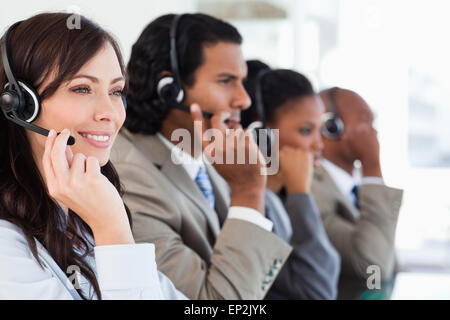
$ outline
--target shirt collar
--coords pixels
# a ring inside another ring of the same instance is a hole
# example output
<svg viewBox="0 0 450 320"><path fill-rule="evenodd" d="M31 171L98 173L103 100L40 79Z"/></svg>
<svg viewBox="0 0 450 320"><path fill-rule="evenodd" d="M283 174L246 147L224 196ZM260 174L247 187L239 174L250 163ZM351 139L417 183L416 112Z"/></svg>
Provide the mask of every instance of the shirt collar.
<svg viewBox="0 0 450 320"><path fill-rule="evenodd" d="M321 163L324 168L330 175L337 186L341 193L348 197L351 195L352 188L357 184L358 178L357 174L354 170L353 176L338 166L327 159L323 158L321 161Z"/></svg>
<svg viewBox="0 0 450 320"><path fill-rule="evenodd" d="M205 169L205 165L203 159L203 154L196 158L194 158L189 154L181 149L170 141L159 132L158 131L157 136L162 142L171 152L171 156L176 158L178 161L186 171L191 179L194 181L201 167Z"/></svg>

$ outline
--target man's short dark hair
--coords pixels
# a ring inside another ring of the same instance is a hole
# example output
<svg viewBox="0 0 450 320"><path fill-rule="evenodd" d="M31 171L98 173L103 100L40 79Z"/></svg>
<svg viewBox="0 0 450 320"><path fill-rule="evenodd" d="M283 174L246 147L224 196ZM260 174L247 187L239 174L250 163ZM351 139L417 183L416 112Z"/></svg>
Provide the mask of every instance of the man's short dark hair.
<svg viewBox="0 0 450 320"><path fill-rule="evenodd" d="M127 68L128 77L127 96L127 116L124 126L133 133L154 134L160 130L162 123L170 108L159 100L156 88L163 71L171 71L170 60L170 38L169 33L175 14L168 14L160 17L151 22L144 30L132 48L131 56ZM191 86L195 83L194 72L204 63L204 54L203 49L206 44L215 44L219 42L242 43L242 38L237 29L228 23L208 15L198 13L196 14L185 14L178 23L176 45L181 80L184 86Z"/></svg>

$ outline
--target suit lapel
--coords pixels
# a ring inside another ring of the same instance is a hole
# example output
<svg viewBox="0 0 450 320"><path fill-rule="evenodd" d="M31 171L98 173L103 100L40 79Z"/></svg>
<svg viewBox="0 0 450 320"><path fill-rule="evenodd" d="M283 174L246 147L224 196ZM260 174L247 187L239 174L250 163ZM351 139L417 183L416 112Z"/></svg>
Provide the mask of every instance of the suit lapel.
<svg viewBox="0 0 450 320"><path fill-rule="evenodd" d="M327 193L332 193L333 198L337 199L338 211L342 216L351 221L356 221L356 217L358 217L359 213L357 209L347 198L339 189L335 182L328 172L321 166L314 169L314 174L318 180L322 182L321 186L325 189Z"/></svg>
<svg viewBox="0 0 450 320"><path fill-rule="evenodd" d="M156 135L148 135L144 136L140 135L136 135L135 143L150 161L157 166L164 175L171 181L174 186L195 204L206 217L209 226L211 230L216 237L220 231L218 216L210 206L207 200L198 187L188 174L181 164L175 164L171 158L171 152Z"/></svg>

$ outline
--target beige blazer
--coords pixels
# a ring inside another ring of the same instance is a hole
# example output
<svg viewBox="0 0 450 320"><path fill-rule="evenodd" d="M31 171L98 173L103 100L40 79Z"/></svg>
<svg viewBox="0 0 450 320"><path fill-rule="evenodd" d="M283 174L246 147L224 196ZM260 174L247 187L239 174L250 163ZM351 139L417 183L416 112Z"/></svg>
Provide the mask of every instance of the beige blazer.
<svg viewBox="0 0 450 320"><path fill-rule="evenodd" d="M366 279L370 274L366 272L369 265L376 265L380 267L382 280L389 279L393 274L395 263L394 241L397 222L402 199L403 191L385 186L372 184L362 185L359 190L359 211L340 191L330 175L321 165L315 171L312 186L312 193L315 198L326 230L329 238L341 256L343 275L355 276Z"/></svg>
<svg viewBox="0 0 450 320"><path fill-rule="evenodd" d="M291 246L275 235L249 222L237 219L226 219L230 202L228 185L212 166L207 165L207 171L212 180L216 201L216 213L210 206L200 190L181 165L174 164L171 160L171 152L156 135L131 134L124 128L116 140L110 157L118 172L125 189L124 200L132 212L133 222L133 233L137 242L150 242L155 244L158 269L168 276L177 288L191 299L262 299L265 295L292 250ZM220 221L225 223L220 229Z"/></svg>

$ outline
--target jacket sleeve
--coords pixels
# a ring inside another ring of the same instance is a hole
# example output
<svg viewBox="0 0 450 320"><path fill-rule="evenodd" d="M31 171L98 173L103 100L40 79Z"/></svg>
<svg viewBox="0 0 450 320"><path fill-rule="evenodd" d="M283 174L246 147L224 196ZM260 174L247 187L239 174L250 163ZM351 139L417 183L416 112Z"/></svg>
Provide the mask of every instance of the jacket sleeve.
<svg viewBox="0 0 450 320"><path fill-rule="evenodd" d="M175 287L191 299L262 299L290 253L291 247L275 235L250 222L237 219L227 219L222 228L216 240L209 260L195 252L195 243L187 244L181 236L183 225L181 212L182 208L176 205L167 192L155 183L149 168L144 169L125 163L115 163L125 189L124 200L131 210L133 218L133 233L137 242L147 242L154 243L156 248L156 257L158 268L174 283Z"/></svg>
<svg viewBox="0 0 450 320"><path fill-rule="evenodd" d="M284 204L292 225L292 236L289 242L293 248L292 252L280 273L267 297L268 299L272 298L295 299L335 299L337 294L337 285L340 268L340 258L337 252L331 244L322 225L318 210L311 195L299 193L288 195Z"/></svg>
<svg viewBox="0 0 450 320"><path fill-rule="evenodd" d="M342 273L349 276L354 276L365 279L368 277L367 268L372 265L379 266L381 273L381 279L386 280L391 278L394 271L395 261L395 232L403 194L402 190L391 188L384 185L368 184L364 184L360 186L359 197L360 215L356 222L352 222L337 214L336 207L321 210L321 213L325 228L331 241L340 254L342 261Z"/></svg>

